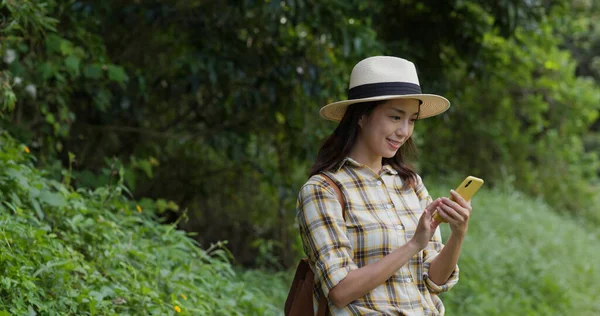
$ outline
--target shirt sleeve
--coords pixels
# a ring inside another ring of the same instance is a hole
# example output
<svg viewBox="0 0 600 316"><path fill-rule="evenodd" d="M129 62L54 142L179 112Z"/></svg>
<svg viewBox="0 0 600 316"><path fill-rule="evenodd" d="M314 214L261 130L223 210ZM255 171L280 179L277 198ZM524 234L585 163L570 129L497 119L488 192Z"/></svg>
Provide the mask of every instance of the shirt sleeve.
<svg viewBox="0 0 600 316"><path fill-rule="evenodd" d="M459 268L457 264L447 281L443 284L439 285L433 282L429 277L429 269L431 264L434 259L444 247L442 241L440 228L438 227L428 244L424 249L423 260L424 260L423 267L423 278L429 291L434 294L438 294L449 290L458 282L459 276ZM433 201L421 179L420 176L417 176L418 180L415 190L421 204L423 210Z"/></svg>
<svg viewBox="0 0 600 316"><path fill-rule="evenodd" d="M346 227L343 215L343 211L335 193L327 188L317 184L306 184L301 190L298 198L297 219L304 250L310 262L314 267L315 280L321 287L325 296L328 297L330 290L346 277L350 270L358 268L352 259L353 250L350 242L346 234Z"/></svg>

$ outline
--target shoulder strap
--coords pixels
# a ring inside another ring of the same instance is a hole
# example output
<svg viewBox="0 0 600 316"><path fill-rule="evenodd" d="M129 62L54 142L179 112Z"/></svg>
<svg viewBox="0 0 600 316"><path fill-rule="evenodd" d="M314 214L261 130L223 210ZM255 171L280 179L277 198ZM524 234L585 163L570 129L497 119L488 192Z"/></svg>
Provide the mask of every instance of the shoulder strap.
<svg viewBox="0 0 600 316"><path fill-rule="evenodd" d="M330 177L326 173L321 173L330 186L334 189L339 203L342 207L342 214L345 220L346 211L345 206L344 197L340 189ZM328 304L327 299L322 291L321 292L320 299L318 305L317 316L326 316L328 313Z"/></svg>
<svg viewBox="0 0 600 316"><path fill-rule="evenodd" d="M337 196L338 201L342 207L342 213L345 220L345 204L344 197L338 186L335 183L327 174L323 173L321 173L324 177L325 179L334 190Z"/></svg>
<svg viewBox="0 0 600 316"><path fill-rule="evenodd" d="M318 303L318 308L316 316L326 316L328 313L328 304L327 299L323 293L321 290L321 292L320 299Z"/></svg>

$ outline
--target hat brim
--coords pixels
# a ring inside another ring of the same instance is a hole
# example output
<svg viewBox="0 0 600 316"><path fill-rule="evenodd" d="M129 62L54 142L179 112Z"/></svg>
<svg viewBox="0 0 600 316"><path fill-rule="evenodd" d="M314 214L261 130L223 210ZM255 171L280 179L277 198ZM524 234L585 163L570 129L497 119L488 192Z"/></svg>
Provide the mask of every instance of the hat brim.
<svg viewBox="0 0 600 316"><path fill-rule="evenodd" d="M358 99L340 101L328 104L320 109L320 114L322 118L333 121L339 122L343 117L347 108L350 104L396 99L417 99L422 101L420 108L419 119L422 119L438 115L446 111L450 106L450 102L445 98L441 96L429 94L414 94L410 95L388 95Z"/></svg>

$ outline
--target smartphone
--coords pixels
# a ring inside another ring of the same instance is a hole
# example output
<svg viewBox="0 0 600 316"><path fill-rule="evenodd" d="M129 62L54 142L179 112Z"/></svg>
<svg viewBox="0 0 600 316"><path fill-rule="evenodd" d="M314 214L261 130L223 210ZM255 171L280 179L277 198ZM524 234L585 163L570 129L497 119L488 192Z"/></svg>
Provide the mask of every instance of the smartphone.
<svg viewBox="0 0 600 316"><path fill-rule="evenodd" d="M482 186L484 182L482 179L471 176L467 176L463 181L455 190L456 192L468 202ZM434 220L440 223L448 222L438 214L436 209L433 216ZM454 197L450 197L451 200L454 200Z"/></svg>

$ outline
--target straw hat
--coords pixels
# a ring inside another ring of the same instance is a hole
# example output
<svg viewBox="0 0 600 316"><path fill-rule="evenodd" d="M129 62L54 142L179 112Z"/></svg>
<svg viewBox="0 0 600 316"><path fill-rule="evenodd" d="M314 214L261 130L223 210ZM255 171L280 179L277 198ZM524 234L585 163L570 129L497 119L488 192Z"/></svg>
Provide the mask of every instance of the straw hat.
<svg viewBox="0 0 600 316"><path fill-rule="evenodd" d="M450 103L445 97L429 94L422 94L415 66L412 62L401 58L386 56L375 56L360 61L352 70L347 100L331 103L321 108L320 113L321 117L334 121L341 121L348 106L355 103L395 99L417 99L421 101L419 119L430 117L443 113L450 107Z"/></svg>

